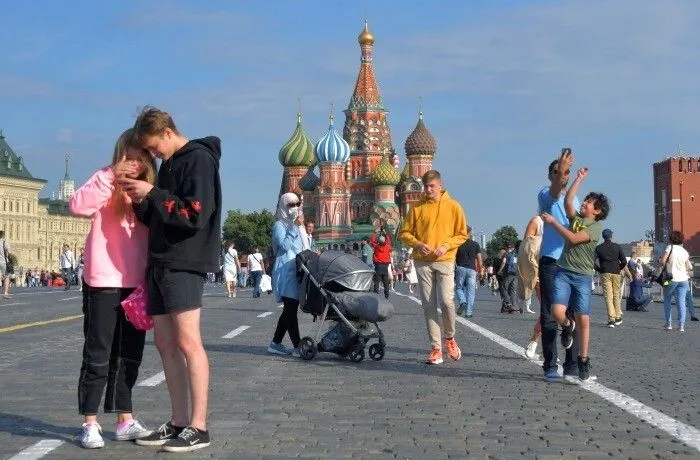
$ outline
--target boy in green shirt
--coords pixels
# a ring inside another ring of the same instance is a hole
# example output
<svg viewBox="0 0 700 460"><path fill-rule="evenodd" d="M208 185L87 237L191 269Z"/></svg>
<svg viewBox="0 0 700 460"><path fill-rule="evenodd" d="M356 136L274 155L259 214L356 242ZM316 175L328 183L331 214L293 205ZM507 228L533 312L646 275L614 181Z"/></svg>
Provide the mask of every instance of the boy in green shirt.
<svg viewBox="0 0 700 460"><path fill-rule="evenodd" d="M542 214L543 220L554 227L562 236L566 243L553 280L552 305L551 310L553 318L562 326L561 343L567 349L573 345L572 332L578 327L579 350L578 365L580 381L585 382L591 379L588 353L589 349L590 306L592 278L594 271L595 248L602 235L602 222L609 214L609 205L607 197L601 193L588 193L577 212L573 203L579 186L588 175L588 168L581 168L577 173L577 177L567 191L565 197L565 212L570 221L569 228L564 227L553 217L546 213Z"/></svg>

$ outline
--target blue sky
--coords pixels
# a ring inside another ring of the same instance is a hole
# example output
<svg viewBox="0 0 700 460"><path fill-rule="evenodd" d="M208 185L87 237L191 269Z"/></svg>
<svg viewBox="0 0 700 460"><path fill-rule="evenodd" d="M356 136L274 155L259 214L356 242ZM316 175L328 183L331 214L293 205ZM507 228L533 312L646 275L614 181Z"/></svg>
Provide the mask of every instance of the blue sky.
<svg viewBox="0 0 700 460"><path fill-rule="evenodd" d="M521 231L536 210L536 192L546 183L546 167L564 145L572 146L579 165L592 169L581 191L600 190L609 195L613 209L606 225L615 230L617 241L639 240L653 224L652 163L676 153L677 146L695 155L700 145L697 116L700 105L698 86L700 2L675 0L501 1L257 1L191 1L53 2L46 0L3 5L0 37L0 128L33 175L49 180L43 195L49 195L63 174L63 155L72 153L71 174L79 186L96 169L108 163L117 134L133 123L137 107L152 103L171 112L182 131L191 138L214 134L223 139L224 209L274 209L281 173L276 154L294 130L297 98L303 98L304 125L313 141L325 133L329 103L334 102L337 114L348 105L359 66L360 51L356 39L366 15L376 39L374 66L389 119L395 148L403 154L404 140L416 124L417 97L422 96L426 124L439 142L434 167L443 171L447 189L462 202L473 229L489 233L507 223Z"/></svg>

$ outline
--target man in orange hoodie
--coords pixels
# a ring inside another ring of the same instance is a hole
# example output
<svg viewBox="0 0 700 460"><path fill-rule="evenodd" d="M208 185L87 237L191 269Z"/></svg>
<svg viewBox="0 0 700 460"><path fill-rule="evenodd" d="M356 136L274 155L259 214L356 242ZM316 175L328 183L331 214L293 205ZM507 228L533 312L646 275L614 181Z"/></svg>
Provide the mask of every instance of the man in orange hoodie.
<svg viewBox="0 0 700 460"><path fill-rule="evenodd" d="M399 237L404 244L414 249L413 254L426 323L431 346L427 360L428 364L442 364L441 330L438 321L438 306L442 311L442 315L446 349L451 359L460 360L461 352L455 339L455 306L454 301L455 289L454 278L456 253L459 246L467 240L467 222L462 206L444 190L440 173L434 169L423 174L424 196L409 212L404 221Z"/></svg>

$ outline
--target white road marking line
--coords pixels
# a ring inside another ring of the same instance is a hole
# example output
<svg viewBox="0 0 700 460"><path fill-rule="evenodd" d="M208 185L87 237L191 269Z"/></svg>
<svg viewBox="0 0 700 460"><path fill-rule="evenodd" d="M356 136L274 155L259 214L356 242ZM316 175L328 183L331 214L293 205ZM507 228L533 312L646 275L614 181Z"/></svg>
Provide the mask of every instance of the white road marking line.
<svg viewBox="0 0 700 460"><path fill-rule="evenodd" d="M73 297L66 298L62 299L57 300L59 301L65 301L77 299L82 298L82 296L75 296Z"/></svg>
<svg viewBox="0 0 700 460"><path fill-rule="evenodd" d="M237 328L231 331L222 337L224 339L228 339L233 338L239 335L245 331L246 330L250 328L250 326L244 325L245 326L240 326Z"/></svg>
<svg viewBox="0 0 700 460"><path fill-rule="evenodd" d="M27 303L17 302L16 303L12 303L4 304L0 303L0 307L3 306L10 306L23 305L27 305Z"/></svg>
<svg viewBox="0 0 700 460"><path fill-rule="evenodd" d="M687 445L700 451L700 430L670 417L655 409L644 404L625 394L608 388L596 382L583 382L579 384L581 388L599 396L612 404L663 431ZM457 317L456 321L520 356L524 356L524 348L462 317ZM415 297L397 293L398 295L406 297L420 304L420 300ZM542 361L527 360L541 366Z"/></svg>
<svg viewBox="0 0 700 460"><path fill-rule="evenodd" d="M44 439L29 447L21 451L17 454L9 458L8 460L32 460L39 459L43 457L53 450L62 445L64 441L52 439Z"/></svg>
<svg viewBox="0 0 700 460"><path fill-rule="evenodd" d="M157 374L137 384L137 386L141 386L152 387L156 386L163 382L165 380L165 376L164 371L162 371Z"/></svg>
<svg viewBox="0 0 700 460"><path fill-rule="evenodd" d="M264 318L273 314L273 312L267 312L263 313L259 315L256 316L259 318Z"/></svg>
<svg viewBox="0 0 700 460"><path fill-rule="evenodd" d="M49 291L41 290L40 291L26 292L14 293L11 295L16 296L32 295L43 294L58 294L66 292L63 290L53 290Z"/></svg>

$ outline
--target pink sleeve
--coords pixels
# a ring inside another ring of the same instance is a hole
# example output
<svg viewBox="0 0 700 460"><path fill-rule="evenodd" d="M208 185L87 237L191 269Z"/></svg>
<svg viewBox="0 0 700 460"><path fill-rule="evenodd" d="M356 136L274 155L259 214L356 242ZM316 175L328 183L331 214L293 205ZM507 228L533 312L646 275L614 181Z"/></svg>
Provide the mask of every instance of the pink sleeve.
<svg viewBox="0 0 700 460"><path fill-rule="evenodd" d="M90 217L105 205L112 196L114 189L114 173L111 167L105 167L97 172L82 186L74 193L69 202L69 208L72 214Z"/></svg>

